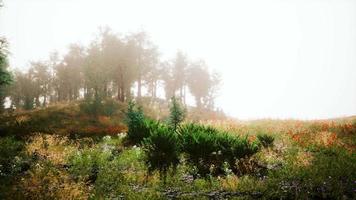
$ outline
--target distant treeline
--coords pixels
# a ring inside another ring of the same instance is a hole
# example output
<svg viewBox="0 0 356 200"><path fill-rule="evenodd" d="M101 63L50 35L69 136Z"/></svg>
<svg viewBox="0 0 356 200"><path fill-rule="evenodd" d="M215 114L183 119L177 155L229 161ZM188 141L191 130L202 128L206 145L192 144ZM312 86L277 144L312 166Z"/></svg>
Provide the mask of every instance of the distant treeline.
<svg viewBox="0 0 356 200"><path fill-rule="evenodd" d="M66 55L60 56L56 53L52 53L47 60L32 62L28 71L14 70L12 84L3 88L0 96L1 106L4 106L5 98L9 97L12 109L29 109L46 106L51 103L82 99L109 98L114 98L122 102L135 98L139 101L143 97L148 98L153 101L158 100L158 91L164 91L165 99L168 100L175 95L181 102L185 104L188 91L195 99L197 107L212 110L217 91L221 80L219 74L210 72L203 60L191 61L183 52L178 51L175 57L170 60L161 60L157 46L152 43L145 32L138 32L126 35L116 34L108 28L100 29L99 35L86 46L71 44Z"/></svg>

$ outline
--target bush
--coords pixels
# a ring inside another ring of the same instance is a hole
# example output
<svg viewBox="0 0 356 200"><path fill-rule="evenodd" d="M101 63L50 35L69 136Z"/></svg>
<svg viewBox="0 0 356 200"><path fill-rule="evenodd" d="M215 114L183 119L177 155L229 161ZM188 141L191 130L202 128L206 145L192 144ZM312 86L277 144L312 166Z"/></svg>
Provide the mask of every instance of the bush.
<svg viewBox="0 0 356 200"><path fill-rule="evenodd" d="M11 175L14 171L21 170L19 167L21 168L21 165L16 165L21 163L21 157L18 157L22 154L22 150L24 146L24 142L17 140L13 137L2 137L4 138L0 138L0 177L3 176Z"/></svg>
<svg viewBox="0 0 356 200"><path fill-rule="evenodd" d="M126 122L128 126L128 130L127 137L129 141L135 144L140 144L143 140L145 138L149 136L150 134L150 128L153 122L152 120L146 119L141 108L139 107L137 108L135 103L133 102L129 102L128 110L126 114Z"/></svg>
<svg viewBox="0 0 356 200"><path fill-rule="evenodd" d="M95 98L93 99L87 98L79 105L81 112L92 116L95 117L102 113L102 100L99 96L95 96Z"/></svg>
<svg viewBox="0 0 356 200"><path fill-rule="evenodd" d="M99 97L95 97L94 99L87 99L80 103L79 107L80 107L81 112L93 116L93 117L97 117L98 115L111 116L115 114L115 113L119 108L119 103L112 99L107 99L103 100Z"/></svg>
<svg viewBox="0 0 356 200"><path fill-rule="evenodd" d="M174 172L179 163L179 159L180 149L179 140L177 134L171 129L165 125L159 124L157 121L154 125L152 123L151 134L148 138L145 138L143 143L144 145L145 159L148 169L150 173L158 169L165 182L167 172L170 167L172 167Z"/></svg>
<svg viewBox="0 0 356 200"><path fill-rule="evenodd" d="M249 143L247 137L243 138L237 137L224 132L221 132L213 128L200 125L189 124L180 128L179 132L182 138L183 146L182 148L187 157L188 161L193 164L196 169L198 174L205 177L208 175L219 175L225 173L226 164L228 164L236 174L238 170L236 166L236 161L239 159L251 156L258 151L258 146L254 143Z"/></svg>
<svg viewBox="0 0 356 200"><path fill-rule="evenodd" d="M282 169L270 171L269 177L267 185L270 190L267 194L266 197L270 199L348 199L355 199L355 194L354 189L356 177L356 158L355 153L348 152L344 149L334 147L330 148L323 147L313 154L313 161L307 166L301 166L297 164L295 159L291 159L284 165Z"/></svg>
<svg viewBox="0 0 356 200"><path fill-rule="evenodd" d="M6 199L80 199L89 199L88 194L84 183L75 183L71 178L66 172L47 160L43 162L38 163L31 168L28 173L21 176L21 181L16 182L16 190L11 189Z"/></svg>
<svg viewBox="0 0 356 200"><path fill-rule="evenodd" d="M268 147L273 146L274 138L273 136L265 134L258 134L257 137L258 140L263 147Z"/></svg>
<svg viewBox="0 0 356 200"><path fill-rule="evenodd" d="M103 102L102 109L102 114L106 116L112 116L118 111L119 107L119 106L118 102L113 99L107 99Z"/></svg>
<svg viewBox="0 0 356 200"><path fill-rule="evenodd" d="M68 160L69 166L70 166L69 171L76 180L81 181L88 181L92 183L96 181L100 168L108 162L111 156L111 152L105 151L100 150L102 149L97 149L93 148L95 149L88 149L81 151L76 152L76 153L69 157L69 162Z"/></svg>

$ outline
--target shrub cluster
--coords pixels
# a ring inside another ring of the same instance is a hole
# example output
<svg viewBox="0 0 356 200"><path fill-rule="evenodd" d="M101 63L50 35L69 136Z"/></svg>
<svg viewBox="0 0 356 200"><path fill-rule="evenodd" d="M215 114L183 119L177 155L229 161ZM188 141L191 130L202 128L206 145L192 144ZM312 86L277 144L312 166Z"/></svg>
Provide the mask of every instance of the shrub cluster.
<svg viewBox="0 0 356 200"><path fill-rule="evenodd" d="M99 149L86 149L86 150L79 152L78 152L70 157L69 158L69 163L70 167L69 172L74 175L72 176L77 180L78 180L86 182L90 182L92 183L96 181L99 172L99 168L104 165L108 162L111 155L111 153L109 152L103 152Z"/></svg>
<svg viewBox="0 0 356 200"><path fill-rule="evenodd" d="M234 173L238 172L236 161L242 158L250 157L259 150L257 143L250 143L246 137L242 138L243 137L233 136L228 133L220 131L211 127L194 124L189 124L179 128L179 133L181 136L183 145L182 151L187 157L188 162L192 164L196 169L196 175L204 176L211 175L220 175L225 173L226 164Z"/></svg>
<svg viewBox="0 0 356 200"><path fill-rule="evenodd" d="M150 134L150 127L154 127L154 122L151 120L147 119L144 115L141 107L137 107L135 103L131 101L128 106L128 110L126 114L126 123L128 127L128 129L127 136L128 140L134 144L140 144L143 140L145 138L149 136Z"/></svg>
<svg viewBox="0 0 356 200"><path fill-rule="evenodd" d="M0 179L4 176L8 176L17 171L22 171L23 169L21 168L27 167L24 162L23 158L26 156L24 156L22 151L24 147L24 143L22 141L18 140L13 137L3 137L5 138L0 138Z"/></svg>
<svg viewBox="0 0 356 200"><path fill-rule="evenodd" d="M94 99L87 99L80 103L79 107L80 107L81 112L90 115L94 117L96 117L99 115L111 116L115 114L119 107L118 103L114 100L112 99L106 99L104 100L99 97L95 97Z"/></svg>
<svg viewBox="0 0 356 200"><path fill-rule="evenodd" d="M184 112L174 98L172 102L171 116L168 124L165 124L147 119L140 108L137 108L135 104L131 102L128 109L127 116L128 132L127 136L130 141L136 144L142 144L145 155L145 159L149 173L157 170L165 180L168 169L172 168L175 169L179 163L181 154L185 157L188 162L195 170L195 175L206 177L209 175L224 175L227 167L237 174L239 170L236 162L240 159L250 157L259 150L259 146L257 142L251 142L245 137L234 136L228 133L220 131L212 127L195 124L178 125L183 121Z"/></svg>
<svg viewBox="0 0 356 200"><path fill-rule="evenodd" d="M158 170L163 176L164 180L166 180L167 171L172 167L174 172L179 163L180 145L179 139L177 134L169 127L163 124L157 122L151 124L151 129L150 127L151 132L149 137L144 139L143 145L144 147L143 149L145 153L145 159L148 169L151 174L154 170Z"/></svg>

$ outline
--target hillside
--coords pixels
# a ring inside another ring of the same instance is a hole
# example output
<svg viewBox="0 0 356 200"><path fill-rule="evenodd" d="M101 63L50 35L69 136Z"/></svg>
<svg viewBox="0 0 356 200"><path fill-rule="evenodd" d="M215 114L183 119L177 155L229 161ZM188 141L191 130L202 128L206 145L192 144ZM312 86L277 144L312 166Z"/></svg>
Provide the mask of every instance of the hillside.
<svg viewBox="0 0 356 200"><path fill-rule="evenodd" d="M176 167L168 167L166 172L152 168L154 163L150 158L155 158L161 150L145 144L154 142L154 137L134 145L126 134L128 129L123 120L127 111L127 105L122 105L110 116L91 117L81 111L79 104L58 104L47 108L15 113L1 117L0 133L0 199L7 199L217 199L304 199L308 198L337 199L355 199L354 185L356 168L355 152L356 142L356 117L329 120L309 121L285 120L265 120L241 122L230 120L201 120L199 125L182 124L179 132L183 137L181 149L183 153L178 155L179 160ZM229 145L236 143L236 154L245 156L230 162ZM166 155L182 140L178 137L163 150ZM157 131L166 130L163 125L153 125L152 134ZM154 143L156 147L165 148L165 144ZM161 164L167 163L170 158L165 158ZM217 142L209 144L210 138ZM195 140L188 140L191 135ZM190 142L199 141L199 143L186 143ZM197 155L198 160L193 161Z"/></svg>

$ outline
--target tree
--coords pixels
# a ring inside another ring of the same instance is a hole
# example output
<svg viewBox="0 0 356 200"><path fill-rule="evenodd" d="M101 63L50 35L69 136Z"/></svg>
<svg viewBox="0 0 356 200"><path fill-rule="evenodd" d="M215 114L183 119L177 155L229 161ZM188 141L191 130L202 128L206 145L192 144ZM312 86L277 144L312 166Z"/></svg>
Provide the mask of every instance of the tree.
<svg viewBox="0 0 356 200"><path fill-rule="evenodd" d="M126 45L124 41L116 35L117 34L112 33L110 29L106 28L101 35L101 46L103 53L103 61L106 69L109 73L107 78L111 80L115 83L117 94L117 99L123 102L125 101L125 95L126 85L131 86L132 78L132 73L129 63L124 59L129 59L126 54Z"/></svg>
<svg viewBox="0 0 356 200"><path fill-rule="evenodd" d="M210 75L209 83L210 82L208 90L208 95L203 98L204 106L205 104L207 108L211 110L213 110L215 106L215 100L217 96L218 91L220 87L221 81L222 81L220 73L214 72Z"/></svg>
<svg viewBox="0 0 356 200"><path fill-rule="evenodd" d="M84 48L80 45L76 44L72 44L69 46L69 50L68 52L63 58L62 64L65 66L66 70L66 77L69 81L68 82L64 82L64 84L68 84L67 89L67 97L71 102L71 100L75 100L79 98L79 91L82 86L83 83L82 78L82 69L84 62L85 56L84 52Z"/></svg>
<svg viewBox="0 0 356 200"><path fill-rule="evenodd" d="M85 59L85 62L83 70L84 77L84 81L86 89L85 90L86 98L98 97L98 96L102 97L104 93L104 89L106 86L106 73L105 73L103 65L104 65L102 57L102 53L100 47L100 43L97 41L93 41L87 51L87 55Z"/></svg>
<svg viewBox="0 0 356 200"><path fill-rule="evenodd" d="M145 76L150 70L155 65L159 62L157 62L158 56L157 49L152 43L149 39L148 35L144 32L143 31L130 35L129 37L131 44L134 44L135 49L134 54L135 52L135 57L134 66L136 70L137 90L137 98L139 101L142 95L142 87Z"/></svg>
<svg viewBox="0 0 356 200"><path fill-rule="evenodd" d="M189 89L192 94L195 98L197 107L200 108L206 107L205 108L213 109L215 96L219 85L220 83L220 76L216 73L210 74L208 70L204 61L201 61L194 63L190 66L188 74L188 79L187 80Z"/></svg>
<svg viewBox="0 0 356 200"><path fill-rule="evenodd" d="M42 105L42 106L46 106L47 101L50 89L51 74L50 73L48 64L44 62L31 62L30 75L32 77L34 86L36 90L33 92L35 92L36 100L36 107L37 107L41 106L40 99L41 98L43 98Z"/></svg>
<svg viewBox="0 0 356 200"><path fill-rule="evenodd" d="M15 71L15 80L13 85L11 85L11 91L10 95L11 103L11 107L13 107L17 109L22 108L28 110L33 108L35 103L36 94L36 90L38 90L38 87L37 89L33 80L32 73L28 72L27 73L23 73L19 71Z"/></svg>
<svg viewBox="0 0 356 200"><path fill-rule="evenodd" d="M0 86L3 86L8 85L11 83L12 79L10 72L7 70L8 66L8 61L7 57L8 53L8 48L7 50L8 45L7 41L3 38L0 38Z"/></svg>
<svg viewBox="0 0 356 200"><path fill-rule="evenodd" d="M96 38L87 46L83 46L76 44L70 44L67 53L60 57L55 53L51 54L48 61L32 62L29 71L24 73L16 72L14 77L15 83L6 91L10 91L10 99L13 107L29 109L34 107L45 106L49 103L63 101L71 101L83 98L91 102L99 104L113 97L120 101L125 102L132 100L134 96L139 104L143 104L142 95L148 96L150 101L145 102L166 107L171 98L175 96L174 101L185 105L187 88L195 98L197 107L213 110L218 87L221 81L218 73L210 73L203 61L189 64L187 56L179 50L173 59L166 61L161 61L158 49L150 40L147 34L142 31L123 36L113 32L108 28L102 28ZM7 84L11 83L11 77L7 70L7 57L6 43L2 42L0 58L0 84ZM2 87L0 87L0 98L2 106L6 96ZM166 99L161 101L158 97L160 89L164 89ZM144 95L142 91L147 91Z"/></svg>
<svg viewBox="0 0 356 200"><path fill-rule="evenodd" d="M161 74L161 78L163 81L164 85L165 97L166 101L169 101L174 95L175 97L175 90L173 77L172 72L172 66L170 62L166 61L161 63L162 67Z"/></svg>
<svg viewBox="0 0 356 200"><path fill-rule="evenodd" d="M161 63L159 64L152 65L152 67L148 73L147 73L145 78L148 91L148 92L152 99L153 100L155 101L157 97L157 91L160 84L160 79L164 78L163 77L164 66Z"/></svg>
<svg viewBox="0 0 356 200"><path fill-rule="evenodd" d="M3 38L0 38L0 113L2 113L4 109L4 105L7 91L7 87L12 81L12 77L10 73L7 68L8 68L8 58L7 60L8 51L7 49L8 45L7 41Z"/></svg>
<svg viewBox="0 0 356 200"><path fill-rule="evenodd" d="M185 95L186 75L187 65L188 67L187 57L180 51L178 51L176 55L176 57L174 61L172 74L173 76L173 84L174 92L175 94L177 90L179 93L179 97L185 104Z"/></svg>

